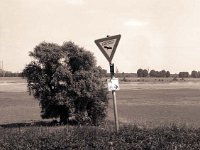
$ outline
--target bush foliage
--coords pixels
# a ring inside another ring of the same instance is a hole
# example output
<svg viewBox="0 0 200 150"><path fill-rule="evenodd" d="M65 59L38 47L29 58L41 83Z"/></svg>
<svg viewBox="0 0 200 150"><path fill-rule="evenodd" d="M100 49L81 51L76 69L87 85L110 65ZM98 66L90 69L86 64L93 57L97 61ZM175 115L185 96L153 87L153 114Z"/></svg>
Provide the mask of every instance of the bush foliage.
<svg viewBox="0 0 200 150"><path fill-rule="evenodd" d="M200 149L200 129L191 128L183 127L179 127L175 125L163 127L147 128L141 128L135 125L125 126L120 129L119 133L115 133L110 127L103 128L86 126L82 127L43 127L31 127L8 129L1 129L0 132L1 135L0 140L0 150L16 149L27 150L46 149L50 150L57 149L81 149L85 150L92 149L97 149L108 150L112 148L117 150L132 149L138 149L161 150L177 149L181 150Z"/></svg>
<svg viewBox="0 0 200 150"><path fill-rule="evenodd" d="M25 68L23 72L24 75L27 79L29 92L37 99L39 100L41 108L42 109L41 114L42 118L55 118L60 117L60 122L65 124L71 121L82 124L90 123L95 125L99 123L104 119L106 115L106 111L108 100L107 93L104 89L101 79L101 68L96 66L96 62L93 54L80 47L72 42L66 42L61 46L53 43L49 43L43 42L35 47L34 51L30 52L30 56L34 59Z"/></svg>

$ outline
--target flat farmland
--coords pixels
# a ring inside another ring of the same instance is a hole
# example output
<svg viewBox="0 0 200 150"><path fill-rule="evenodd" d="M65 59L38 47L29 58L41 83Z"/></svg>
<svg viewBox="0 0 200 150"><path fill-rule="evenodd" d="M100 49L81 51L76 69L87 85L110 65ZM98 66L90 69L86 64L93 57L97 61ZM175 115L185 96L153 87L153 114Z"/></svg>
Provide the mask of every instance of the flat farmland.
<svg viewBox="0 0 200 150"><path fill-rule="evenodd" d="M199 80L191 81L177 82L159 83L143 82L124 82L120 83L120 91L117 91L117 101L119 120L122 123L132 123L140 125L150 126L154 126L170 124L174 123L179 124L184 124L190 126L200 127L200 84ZM18 78L0 78L0 124L17 123L29 122L33 121L37 121L41 120L40 115L40 110L38 102L33 97L28 95L25 80ZM109 106L108 113L108 119L113 120L113 114L112 95L110 94Z"/></svg>
<svg viewBox="0 0 200 150"><path fill-rule="evenodd" d="M120 122L132 123L140 125L150 126L152 127L160 125L167 125L175 123L175 124L191 126L200 127L200 82L192 82L186 81L188 82L181 82L159 83L140 83L136 82L128 83L121 83L120 86L121 90L116 92L117 98L118 114ZM112 100L111 98L109 109L109 117L113 119L113 109ZM110 99L112 96L110 93Z"/></svg>
<svg viewBox="0 0 200 150"><path fill-rule="evenodd" d="M24 79L18 78L0 78L0 124L19 123L29 122L37 120L41 120L40 115L40 110L39 105L37 100L35 100L31 95L30 97L27 91L26 85L26 81Z"/></svg>

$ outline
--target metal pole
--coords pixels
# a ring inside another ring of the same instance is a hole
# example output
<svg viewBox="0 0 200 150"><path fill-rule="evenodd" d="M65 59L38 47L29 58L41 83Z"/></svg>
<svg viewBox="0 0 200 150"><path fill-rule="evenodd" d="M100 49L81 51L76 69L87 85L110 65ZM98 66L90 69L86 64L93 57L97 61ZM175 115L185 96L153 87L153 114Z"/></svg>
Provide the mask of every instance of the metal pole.
<svg viewBox="0 0 200 150"><path fill-rule="evenodd" d="M114 113L115 123L116 131L118 134L119 128L118 117L117 108L116 97L116 93L114 89L112 92L113 101ZM113 65L110 61L110 67L111 79L115 78L114 77L114 63Z"/></svg>

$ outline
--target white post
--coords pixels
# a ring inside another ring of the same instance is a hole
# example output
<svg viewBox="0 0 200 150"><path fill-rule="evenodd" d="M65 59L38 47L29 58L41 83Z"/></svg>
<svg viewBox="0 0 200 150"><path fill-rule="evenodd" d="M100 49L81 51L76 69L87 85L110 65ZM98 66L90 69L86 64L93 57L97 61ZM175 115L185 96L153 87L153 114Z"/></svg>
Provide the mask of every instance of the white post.
<svg viewBox="0 0 200 150"><path fill-rule="evenodd" d="M112 91L113 103L114 113L115 123L116 131L118 134L119 129L118 116L117 109L116 94L115 90ZM113 65L110 61L110 67L111 79L115 78L114 77L114 63Z"/></svg>
<svg viewBox="0 0 200 150"><path fill-rule="evenodd" d="M116 98L116 94L115 90L112 91L113 101L114 112L115 122L116 131L118 134L119 128L118 118L117 107Z"/></svg>

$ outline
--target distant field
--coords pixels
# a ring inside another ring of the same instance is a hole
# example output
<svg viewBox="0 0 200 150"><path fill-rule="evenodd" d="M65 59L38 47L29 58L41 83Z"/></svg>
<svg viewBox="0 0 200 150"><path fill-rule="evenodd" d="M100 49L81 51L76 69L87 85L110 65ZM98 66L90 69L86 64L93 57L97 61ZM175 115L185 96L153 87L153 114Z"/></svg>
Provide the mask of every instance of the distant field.
<svg viewBox="0 0 200 150"><path fill-rule="evenodd" d="M174 123L179 124L184 124L194 126L200 126L200 118L199 120L200 112L200 90L184 89L162 89L150 90L146 89L144 90L122 90L117 93L117 100L119 117L121 122L135 123L141 125L154 126ZM108 114L111 115L112 111Z"/></svg>
<svg viewBox="0 0 200 150"><path fill-rule="evenodd" d="M117 99L119 118L120 122L136 123L140 125L155 126L162 124L168 124L173 123L191 125L196 127L200 127L200 84L199 80L194 81L174 82L165 83L131 82L126 82L120 83L121 90L117 92ZM32 120L41 120L40 115L40 110L39 105L37 100L36 100L26 92L26 84L25 80L18 78L0 78L0 124L11 123L29 122ZM113 119L112 99L110 99L110 103L108 112L108 118Z"/></svg>
<svg viewBox="0 0 200 150"><path fill-rule="evenodd" d="M154 126L170 124L174 123L183 125L182 124L190 126L200 127L200 118L199 120L200 113L200 83L197 79L194 83L194 79L189 81L179 82L158 83L146 82L124 82L120 84L121 90L116 93L117 97L118 111L119 119L121 122L134 123L139 125ZM109 117L113 119L112 99L110 101Z"/></svg>
<svg viewBox="0 0 200 150"><path fill-rule="evenodd" d="M29 122L32 120L40 120L40 110L38 102L33 97L28 94L25 80L21 78L11 78L7 77L9 78L0 78L0 124L11 123Z"/></svg>

